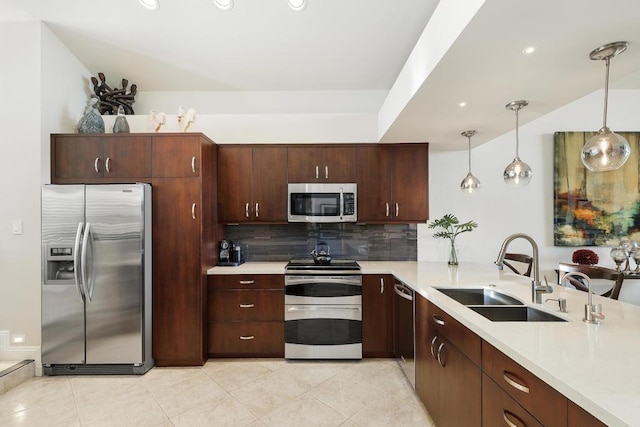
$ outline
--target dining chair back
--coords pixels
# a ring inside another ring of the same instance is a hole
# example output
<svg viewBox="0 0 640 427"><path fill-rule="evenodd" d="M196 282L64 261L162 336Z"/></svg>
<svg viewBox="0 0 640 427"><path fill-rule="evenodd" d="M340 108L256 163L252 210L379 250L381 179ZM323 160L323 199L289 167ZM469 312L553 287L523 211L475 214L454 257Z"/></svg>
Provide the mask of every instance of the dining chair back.
<svg viewBox="0 0 640 427"><path fill-rule="evenodd" d="M517 274L525 276L530 277L532 269L533 259L531 256L523 254L515 253L506 253L503 262L503 264Z"/></svg>
<svg viewBox="0 0 640 427"><path fill-rule="evenodd" d="M559 284L563 285L562 280L564 275L570 272L580 272L586 275L592 280L597 279L601 281L611 281L611 288L600 295L617 300L619 296L622 284L624 280L624 273L611 269L603 267L564 263L558 263L558 270ZM565 280L579 290L587 292L589 287L578 277L570 277Z"/></svg>

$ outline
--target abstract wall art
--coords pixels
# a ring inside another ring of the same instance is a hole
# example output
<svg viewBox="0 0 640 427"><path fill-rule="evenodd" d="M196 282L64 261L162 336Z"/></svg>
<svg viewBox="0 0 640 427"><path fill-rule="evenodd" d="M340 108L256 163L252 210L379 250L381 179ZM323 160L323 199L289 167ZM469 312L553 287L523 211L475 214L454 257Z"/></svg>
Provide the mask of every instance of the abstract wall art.
<svg viewBox="0 0 640 427"><path fill-rule="evenodd" d="M640 132L617 132L625 137L631 146L631 155L623 167L616 171L595 173L585 168L581 160L581 150L586 140L595 134L593 132L555 132L554 137L554 246L616 246L622 238L640 240L640 165L639 160Z"/></svg>

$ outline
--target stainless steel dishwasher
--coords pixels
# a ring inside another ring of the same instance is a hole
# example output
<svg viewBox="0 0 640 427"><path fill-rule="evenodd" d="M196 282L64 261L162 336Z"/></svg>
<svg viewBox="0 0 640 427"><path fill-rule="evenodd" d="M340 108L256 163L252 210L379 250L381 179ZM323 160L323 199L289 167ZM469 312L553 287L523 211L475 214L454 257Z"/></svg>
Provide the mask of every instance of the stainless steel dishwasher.
<svg viewBox="0 0 640 427"><path fill-rule="evenodd" d="M415 388L415 367L414 350L415 346L414 327L414 290L394 279L394 309L395 341L394 352L400 366L413 387Z"/></svg>

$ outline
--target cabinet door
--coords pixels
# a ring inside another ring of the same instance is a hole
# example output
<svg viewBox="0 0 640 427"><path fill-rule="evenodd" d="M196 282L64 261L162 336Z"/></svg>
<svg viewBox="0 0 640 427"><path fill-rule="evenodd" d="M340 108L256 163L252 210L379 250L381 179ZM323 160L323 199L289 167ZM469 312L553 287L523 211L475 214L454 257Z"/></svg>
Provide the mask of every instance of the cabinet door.
<svg viewBox="0 0 640 427"><path fill-rule="evenodd" d="M253 154L252 193L253 220L263 222L287 222L287 149L284 147L253 147Z"/></svg>
<svg viewBox="0 0 640 427"><path fill-rule="evenodd" d="M182 179L153 179L153 204L153 354L158 365L202 365L204 361L203 333L204 291L204 277L201 267L201 254L200 250L201 234L200 186L198 178L186 178Z"/></svg>
<svg viewBox="0 0 640 427"><path fill-rule="evenodd" d="M151 138L147 136L129 136L125 137L105 138L103 151L104 153L104 177L117 178L142 178L151 177Z"/></svg>
<svg viewBox="0 0 640 427"><path fill-rule="evenodd" d="M164 177L195 177L200 175L201 161L200 136L172 135L158 135L152 137L152 171L153 177L163 178Z"/></svg>
<svg viewBox="0 0 640 427"><path fill-rule="evenodd" d="M390 151L387 147L375 146L357 147L357 173L358 195L358 221L363 222L383 222L391 220L391 174L390 176L391 164Z"/></svg>
<svg viewBox="0 0 640 427"><path fill-rule="evenodd" d="M392 146L393 158L392 175L392 203L391 210L394 221L413 222L425 222L428 218L428 145L401 144Z"/></svg>
<svg viewBox="0 0 640 427"><path fill-rule="evenodd" d="M218 217L220 222L244 222L251 221L252 213L251 183L252 181L252 147L220 147L218 151Z"/></svg>
<svg viewBox="0 0 640 427"><path fill-rule="evenodd" d="M362 344L364 357L392 357L394 348L393 344L393 276L387 275L363 275L362 301L363 319L362 326L363 340Z"/></svg>
<svg viewBox="0 0 640 427"><path fill-rule="evenodd" d="M427 300L416 293L415 314L415 386L416 392L425 407L431 416L440 412L440 404L441 374L442 372L435 358L435 339L437 339L436 332L431 328L428 318ZM433 346L434 350L430 350Z"/></svg>
<svg viewBox="0 0 640 427"><path fill-rule="evenodd" d="M355 147L325 147L323 150L323 160L320 172L320 180L324 182L339 183L349 183L356 182L356 151Z"/></svg>
<svg viewBox="0 0 640 427"><path fill-rule="evenodd" d="M53 183L60 182L57 180L66 180L81 183L85 179L89 179L102 178L104 167L103 144L103 136L52 135L51 140L51 170Z"/></svg>
<svg viewBox="0 0 640 427"><path fill-rule="evenodd" d="M288 154L287 166L288 174L288 182L293 183L304 183L319 182L322 176L322 149L318 147L306 146L288 147Z"/></svg>

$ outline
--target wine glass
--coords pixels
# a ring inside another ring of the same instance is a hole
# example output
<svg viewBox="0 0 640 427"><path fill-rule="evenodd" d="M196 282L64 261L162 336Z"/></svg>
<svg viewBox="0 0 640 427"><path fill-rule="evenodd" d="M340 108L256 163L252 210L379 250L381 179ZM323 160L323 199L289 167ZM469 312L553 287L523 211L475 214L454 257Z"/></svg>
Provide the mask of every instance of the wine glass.
<svg viewBox="0 0 640 427"><path fill-rule="evenodd" d="M640 249L637 249L633 252L632 256L636 264L636 267L634 271L635 274L640 274Z"/></svg>
<svg viewBox="0 0 640 427"><path fill-rule="evenodd" d="M619 273L621 270L620 266L623 262L628 259L626 252L623 247L619 246L611 249L610 254L611 258L613 259L617 267L616 269Z"/></svg>
<svg viewBox="0 0 640 427"><path fill-rule="evenodd" d="M620 246L624 251L627 257L626 264L624 268L624 272L630 272L630 259L633 253L638 249L638 245L637 241L628 239L624 239L620 241Z"/></svg>

